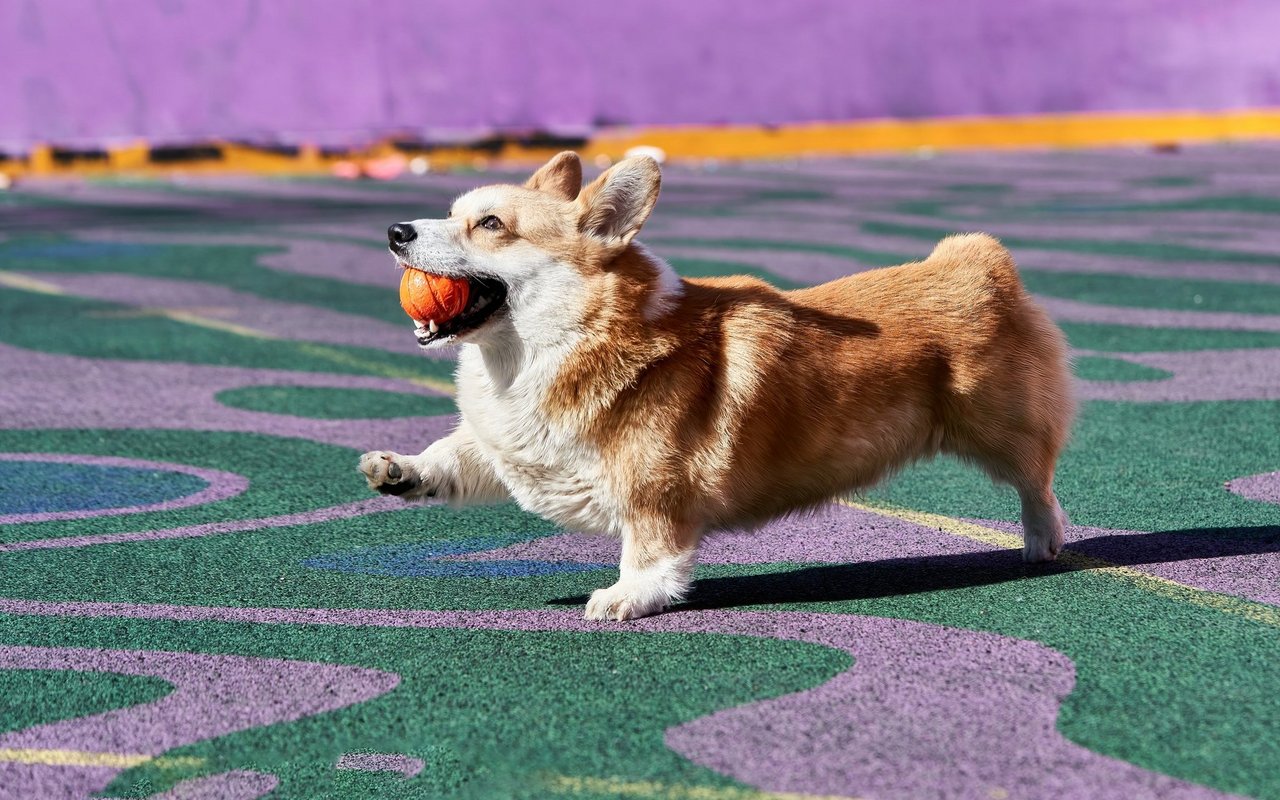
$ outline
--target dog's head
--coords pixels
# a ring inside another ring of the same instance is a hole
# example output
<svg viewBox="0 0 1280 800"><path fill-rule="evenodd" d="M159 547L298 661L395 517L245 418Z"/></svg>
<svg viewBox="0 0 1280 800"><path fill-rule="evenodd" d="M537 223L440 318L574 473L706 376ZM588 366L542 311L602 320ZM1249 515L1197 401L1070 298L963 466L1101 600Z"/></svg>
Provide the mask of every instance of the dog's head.
<svg viewBox="0 0 1280 800"><path fill-rule="evenodd" d="M535 172L523 186L491 184L459 196L446 219L419 219L390 226L388 233L390 249L400 267L467 280L470 290L466 307L456 317L418 328L418 340L425 348L461 341L482 343L515 333L523 342L552 344L570 334L580 322L590 294L639 231L655 205L659 193L660 170L653 158L641 157L620 161L583 189L580 159L574 152L560 153Z"/></svg>

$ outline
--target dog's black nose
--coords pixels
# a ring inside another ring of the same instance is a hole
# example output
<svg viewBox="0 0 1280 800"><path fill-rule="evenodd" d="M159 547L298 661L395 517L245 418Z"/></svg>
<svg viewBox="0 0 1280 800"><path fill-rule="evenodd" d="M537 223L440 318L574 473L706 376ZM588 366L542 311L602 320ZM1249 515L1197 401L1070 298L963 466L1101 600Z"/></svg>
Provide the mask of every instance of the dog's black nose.
<svg viewBox="0 0 1280 800"><path fill-rule="evenodd" d="M412 224L398 223L390 226L387 232L390 245L397 248L401 247L416 238L416 230Z"/></svg>

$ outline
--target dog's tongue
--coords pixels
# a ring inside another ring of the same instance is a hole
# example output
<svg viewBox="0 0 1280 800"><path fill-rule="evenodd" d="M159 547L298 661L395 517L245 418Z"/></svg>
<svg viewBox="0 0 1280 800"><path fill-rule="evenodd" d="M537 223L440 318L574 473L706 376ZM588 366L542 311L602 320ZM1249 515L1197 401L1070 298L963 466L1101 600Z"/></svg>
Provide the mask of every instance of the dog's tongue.
<svg viewBox="0 0 1280 800"><path fill-rule="evenodd" d="M457 316L465 309L469 297L470 285L466 280L431 274L414 269L405 269L400 287L400 300L402 307L410 317L422 323L434 322L439 326Z"/></svg>

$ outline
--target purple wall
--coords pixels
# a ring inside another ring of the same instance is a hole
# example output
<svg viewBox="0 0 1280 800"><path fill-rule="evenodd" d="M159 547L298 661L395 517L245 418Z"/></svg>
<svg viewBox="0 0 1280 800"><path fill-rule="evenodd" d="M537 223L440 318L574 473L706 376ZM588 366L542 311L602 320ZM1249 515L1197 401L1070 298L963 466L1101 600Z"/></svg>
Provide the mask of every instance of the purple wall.
<svg viewBox="0 0 1280 800"><path fill-rule="evenodd" d="M580 134L600 124L779 123L821 120L1077 111L1215 109L1280 106L1280 2L1273 0L548 0L18 0L0 0L0 150L17 150L39 140L78 147L144 137L161 144L217 138L359 144L389 132L443 139L500 130L542 129Z"/></svg>

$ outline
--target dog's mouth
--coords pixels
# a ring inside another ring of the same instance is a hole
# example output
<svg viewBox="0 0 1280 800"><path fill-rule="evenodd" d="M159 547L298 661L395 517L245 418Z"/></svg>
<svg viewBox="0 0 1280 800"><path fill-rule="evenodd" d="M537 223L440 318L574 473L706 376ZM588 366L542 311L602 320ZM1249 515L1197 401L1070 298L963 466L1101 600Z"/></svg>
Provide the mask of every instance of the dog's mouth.
<svg viewBox="0 0 1280 800"><path fill-rule="evenodd" d="M417 320L415 334L421 347L444 343L478 330L505 306L508 293L506 285L496 278L465 276L469 290L466 304L461 312L442 322L430 321L426 323Z"/></svg>

